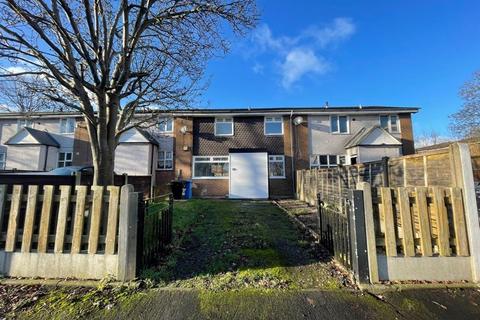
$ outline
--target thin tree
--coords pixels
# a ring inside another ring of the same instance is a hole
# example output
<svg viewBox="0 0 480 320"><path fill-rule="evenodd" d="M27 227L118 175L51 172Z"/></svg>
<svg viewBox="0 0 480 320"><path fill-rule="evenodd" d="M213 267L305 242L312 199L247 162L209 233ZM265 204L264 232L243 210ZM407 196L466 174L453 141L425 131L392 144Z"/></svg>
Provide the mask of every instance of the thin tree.
<svg viewBox="0 0 480 320"><path fill-rule="evenodd" d="M143 126L151 123L162 109L187 107L204 88L203 75L207 62L218 54L223 54L228 48L226 31L233 30L233 34L240 35L256 24L257 16L254 0L110 0L0 0L0 68L0 77L39 76L44 79L41 94L82 114L87 125L95 171L94 184L105 185L112 183L115 149L122 133L136 126Z"/></svg>
<svg viewBox="0 0 480 320"><path fill-rule="evenodd" d="M459 93L464 102L460 110L450 115L450 130L459 138L480 138L480 71L476 71L473 75L472 79L463 85Z"/></svg>

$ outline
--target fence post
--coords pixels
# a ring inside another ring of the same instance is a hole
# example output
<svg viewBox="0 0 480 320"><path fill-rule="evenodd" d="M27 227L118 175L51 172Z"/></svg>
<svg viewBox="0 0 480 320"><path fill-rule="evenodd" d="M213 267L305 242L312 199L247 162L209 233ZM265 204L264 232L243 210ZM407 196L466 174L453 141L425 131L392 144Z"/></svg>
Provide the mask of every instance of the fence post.
<svg viewBox="0 0 480 320"><path fill-rule="evenodd" d="M348 219L349 219L350 235L350 241L352 264L355 279L359 283L369 283L370 281L368 254L366 234L364 204L363 191L359 190L349 190L350 211Z"/></svg>
<svg viewBox="0 0 480 320"><path fill-rule="evenodd" d="M468 144L460 143L455 143L450 146L450 152L452 159L453 178L455 186L460 187L462 190L464 201L466 225L472 263L472 278L474 282L480 282L480 229L474 182L473 171L470 152Z"/></svg>
<svg viewBox="0 0 480 320"><path fill-rule="evenodd" d="M145 220L145 216L147 207L143 196L143 192L138 192L137 206L137 210L138 210L136 219L137 223L136 234L137 235L136 240L136 272L140 271L143 266L145 261L143 256L144 250L144 236L143 238L145 228L144 224Z"/></svg>
<svg viewBox="0 0 480 320"><path fill-rule="evenodd" d="M377 256L376 243L376 239L374 226L373 207L371 185L365 182L361 182L357 184L357 189L363 191L364 210L365 218L366 240L368 259L369 270L370 280L371 283L379 283L378 267Z"/></svg>
<svg viewBox="0 0 480 320"><path fill-rule="evenodd" d="M119 227L118 250L118 280L123 281L133 280L136 276L137 234L138 194L134 193L134 189L132 185L124 185L121 189L120 208Z"/></svg>
<svg viewBox="0 0 480 320"><path fill-rule="evenodd" d="M2 230L3 225L3 221L6 214L6 209L7 189L7 185L0 185L0 230Z"/></svg>
<svg viewBox="0 0 480 320"><path fill-rule="evenodd" d="M382 163L383 181L383 187L389 187L389 167L388 160L389 162L389 157L383 157L382 159Z"/></svg>

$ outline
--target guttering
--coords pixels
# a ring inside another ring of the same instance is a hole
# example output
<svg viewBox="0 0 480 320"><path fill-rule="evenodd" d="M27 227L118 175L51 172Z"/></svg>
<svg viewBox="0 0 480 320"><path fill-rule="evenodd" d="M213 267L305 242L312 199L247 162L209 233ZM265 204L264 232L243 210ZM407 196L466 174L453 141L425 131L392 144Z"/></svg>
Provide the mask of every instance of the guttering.
<svg viewBox="0 0 480 320"><path fill-rule="evenodd" d="M324 114L328 115L343 114L353 115L358 114L364 114L368 115L371 114L375 115L382 114L392 114L411 113L415 113L419 111L416 109L386 110L369 111L359 110L351 110L351 109L343 111L329 111L328 109L324 111L295 111L295 115L320 115ZM172 116L177 117L181 116L202 117L237 116L265 116L266 114L271 115L283 115L287 116L290 115L290 111L266 111L262 112L222 112L214 113L216 112L202 113L199 112L195 113L187 113L177 112L171 113Z"/></svg>

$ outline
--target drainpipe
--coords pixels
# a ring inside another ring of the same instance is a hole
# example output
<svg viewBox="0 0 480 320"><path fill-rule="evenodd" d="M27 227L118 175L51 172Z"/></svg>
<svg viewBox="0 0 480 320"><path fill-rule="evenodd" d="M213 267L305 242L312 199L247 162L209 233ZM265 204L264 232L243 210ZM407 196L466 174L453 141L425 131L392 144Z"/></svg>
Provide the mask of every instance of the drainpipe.
<svg viewBox="0 0 480 320"><path fill-rule="evenodd" d="M48 155L49 147L47 144L46 149L45 160L44 162L43 171L46 171L47 162L48 160Z"/></svg>
<svg viewBox="0 0 480 320"><path fill-rule="evenodd" d="M156 175L156 170L154 170L156 167L156 162L154 165L154 159L155 145L153 144L151 144L151 155L150 160L151 164L150 169L151 178L150 185L150 198L153 198L154 196L154 186L155 178L157 178L153 175Z"/></svg>
<svg viewBox="0 0 480 320"><path fill-rule="evenodd" d="M291 110L290 115L290 119L289 123L290 129L291 155L292 158L291 163L291 170L292 180L291 178L292 184L292 191L295 196L296 175L295 170L295 161L294 148L293 143L294 145L293 138L293 132L294 128L293 123L293 110Z"/></svg>

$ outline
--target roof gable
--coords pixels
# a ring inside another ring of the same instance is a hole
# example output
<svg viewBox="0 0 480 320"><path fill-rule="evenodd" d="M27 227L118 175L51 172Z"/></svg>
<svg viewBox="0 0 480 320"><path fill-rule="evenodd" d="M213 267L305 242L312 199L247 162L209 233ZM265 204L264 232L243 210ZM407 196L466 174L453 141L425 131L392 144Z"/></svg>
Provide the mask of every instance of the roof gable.
<svg viewBox="0 0 480 320"><path fill-rule="evenodd" d="M349 148L357 146L386 146L384 145L393 146L400 146L402 143L396 138L391 134L382 128L378 126L373 126L375 127L363 128L356 134L345 144L345 148Z"/></svg>
<svg viewBox="0 0 480 320"><path fill-rule="evenodd" d="M8 140L5 144L8 145L29 145L33 144L60 147L59 143L46 131L37 130L29 127L25 127Z"/></svg>
<svg viewBox="0 0 480 320"><path fill-rule="evenodd" d="M139 128L132 128L126 131L120 136L119 143L150 143L158 146L158 142L153 138L151 134L146 131Z"/></svg>

